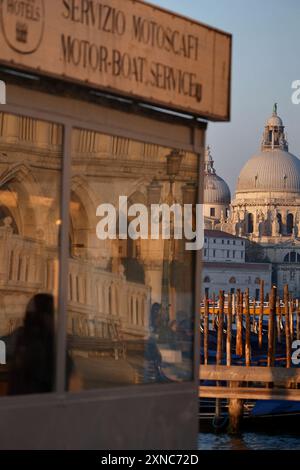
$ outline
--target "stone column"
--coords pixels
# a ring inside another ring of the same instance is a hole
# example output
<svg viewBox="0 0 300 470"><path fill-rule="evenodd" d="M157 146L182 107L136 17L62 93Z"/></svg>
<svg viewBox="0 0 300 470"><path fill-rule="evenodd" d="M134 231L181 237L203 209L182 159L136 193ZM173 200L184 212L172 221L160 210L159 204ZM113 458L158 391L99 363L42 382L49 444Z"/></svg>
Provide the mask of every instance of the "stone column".
<svg viewBox="0 0 300 470"><path fill-rule="evenodd" d="M10 265L9 267L10 257L10 253L12 250L12 242L11 244L12 236L12 229L8 223L9 221L7 217L4 221L5 226L0 228L0 247L1 245L0 254L0 284L6 284L9 278L9 273Z"/></svg>
<svg viewBox="0 0 300 470"><path fill-rule="evenodd" d="M146 285L151 288L151 304L156 302L161 304L162 294L162 264L159 262L155 262L148 261L144 263Z"/></svg>

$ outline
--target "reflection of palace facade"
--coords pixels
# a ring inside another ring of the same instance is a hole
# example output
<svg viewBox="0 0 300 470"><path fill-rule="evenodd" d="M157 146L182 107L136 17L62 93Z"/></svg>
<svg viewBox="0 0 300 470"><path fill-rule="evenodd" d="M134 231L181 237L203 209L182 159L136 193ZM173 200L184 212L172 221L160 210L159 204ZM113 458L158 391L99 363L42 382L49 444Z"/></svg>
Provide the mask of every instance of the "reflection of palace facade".
<svg viewBox="0 0 300 470"><path fill-rule="evenodd" d="M184 250L184 241L177 240L167 248L162 240L98 240L96 236L96 226L99 220L96 216L96 207L102 203L113 203L117 208L119 195L128 195L128 204L141 203L147 205L172 199L180 203L193 201L195 197L197 173L197 156L191 153L185 154L175 184L171 185L167 169L166 155L172 150L160 146L78 129L73 132L72 147L72 174L70 214L69 310L68 333L79 336L93 336L103 338L142 338L148 334L150 309L153 303L163 304L165 298L170 319L175 319L179 312L190 316L192 311L191 294L192 286L191 255ZM0 113L0 306L1 310L0 325L1 334L6 334L20 324L26 303L33 293L46 291L58 292L58 245L60 221L60 201L62 157L62 129L59 125L35 120L31 118ZM166 268L170 279L166 290L164 282Z"/></svg>

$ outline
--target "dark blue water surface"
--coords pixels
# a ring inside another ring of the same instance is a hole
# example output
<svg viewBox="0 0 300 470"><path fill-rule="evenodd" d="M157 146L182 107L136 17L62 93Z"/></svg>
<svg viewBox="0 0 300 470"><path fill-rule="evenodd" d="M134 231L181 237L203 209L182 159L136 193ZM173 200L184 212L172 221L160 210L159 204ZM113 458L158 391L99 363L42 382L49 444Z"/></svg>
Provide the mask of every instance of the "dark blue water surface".
<svg viewBox="0 0 300 470"><path fill-rule="evenodd" d="M280 434L280 430L278 430L278 434L273 434L273 435L261 433L247 432L238 437L233 437L226 434L200 433L198 439L198 449L201 450L300 450L300 421L299 424L299 435Z"/></svg>

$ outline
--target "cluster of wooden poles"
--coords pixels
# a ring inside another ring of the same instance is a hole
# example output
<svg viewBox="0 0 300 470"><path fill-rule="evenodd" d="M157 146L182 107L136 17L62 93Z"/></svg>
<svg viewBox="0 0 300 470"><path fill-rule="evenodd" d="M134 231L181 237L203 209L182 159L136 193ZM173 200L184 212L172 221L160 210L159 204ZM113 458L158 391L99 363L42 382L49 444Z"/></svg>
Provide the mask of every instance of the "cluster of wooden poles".
<svg viewBox="0 0 300 470"><path fill-rule="evenodd" d="M212 318L214 328L217 328L216 365L221 365L226 351L226 365L230 366L232 362L232 353L234 349L237 356L244 357L246 366L251 366L251 331L255 331L257 335L257 345L262 354L266 354L268 368L275 365L276 343L281 344L285 343L285 364L287 368L291 367L291 347L293 339L300 339L300 303L290 295L288 285L284 286L284 295L283 302L277 295L277 288L273 286L269 295L269 305L265 306L264 284L262 280L260 287L260 297L257 310L254 303L251 304L248 287L245 292L238 290L234 294L228 293L225 309L225 292L220 290L217 307L213 303L213 312L211 312L209 298L205 296L204 307L201 312L203 363L207 366L209 359L209 350L210 318ZM267 350L263 351L265 343L263 339L263 318L268 315L267 340ZM232 333L235 322L235 337L234 339Z"/></svg>

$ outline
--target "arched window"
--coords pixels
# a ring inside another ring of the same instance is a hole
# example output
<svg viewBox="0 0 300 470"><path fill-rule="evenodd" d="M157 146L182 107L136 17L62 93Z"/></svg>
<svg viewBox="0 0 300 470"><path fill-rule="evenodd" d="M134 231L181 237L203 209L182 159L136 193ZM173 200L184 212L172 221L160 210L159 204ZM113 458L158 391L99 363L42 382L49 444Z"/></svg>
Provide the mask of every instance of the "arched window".
<svg viewBox="0 0 300 470"><path fill-rule="evenodd" d="M287 234L292 234L293 232L294 222L294 218L293 214L289 213L287 216L287 221L286 226Z"/></svg>
<svg viewBox="0 0 300 470"><path fill-rule="evenodd" d="M284 258L284 262L287 263L299 263L300 261L300 254L295 252L296 251L292 251L292 252L287 253Z"/></svg>
<svg viewBox="0 0 300 470"><path fill-rule="evenodd" d="M254 226L253 215L254 214L250 213L248 214L247 215L247 232L250 233L248 234L253 233Z"/></svg>
<svg viewBox="0 0 300 470"><path fill-rule="evenodd" d="M210 277L208 276L206 276L203 281L205 283L210 283L211 281L210 282Z"/></svg>
<svg viewBox="0 0 300 470"><path fill-rule="evenodd" d="M88 241L89 223L88 217L87 208L85 204L77 194L73 191L71 191L70 212L70 216L69 253L71 257L83 257L85 250L88 245Z"/></svg>
<svg viewBox="0 0 300 470"><path fill-rule="evenodd" d="M231 277L229 280L230 285L231 284L235 284L236 282L236 278L235 277Z"/></svg>

